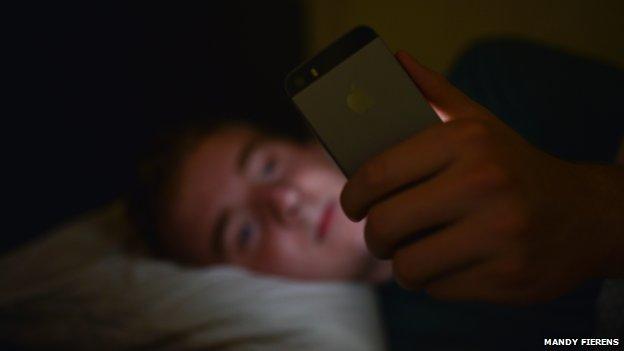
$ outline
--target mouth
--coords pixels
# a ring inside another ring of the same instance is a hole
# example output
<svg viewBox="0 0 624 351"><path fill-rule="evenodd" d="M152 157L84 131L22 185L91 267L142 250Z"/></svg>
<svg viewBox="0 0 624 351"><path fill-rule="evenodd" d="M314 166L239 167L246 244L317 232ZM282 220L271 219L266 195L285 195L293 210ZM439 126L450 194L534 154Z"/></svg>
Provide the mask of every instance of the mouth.
<svg viewBox="0 0 624 351"><path fill-rule="evenodd" d="M320 216L318 223L316 237L318 241L322 241L326 238L335 215L336 209L336 202L332 201L326 204L323 209Z"/></svg>

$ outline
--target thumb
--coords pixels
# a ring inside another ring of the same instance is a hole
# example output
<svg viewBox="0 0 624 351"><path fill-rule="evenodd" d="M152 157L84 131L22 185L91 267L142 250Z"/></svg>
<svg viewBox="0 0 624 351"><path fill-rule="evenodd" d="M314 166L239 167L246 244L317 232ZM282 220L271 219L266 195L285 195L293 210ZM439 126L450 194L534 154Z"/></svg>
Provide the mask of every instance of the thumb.
<svg viewBox="0 0 624 351"><path fill-rule="evenodd" d="M449 82L443 75L428 68L420 64L405 51L400 51L395 54L397 59L428 101L440 118L445 122L458 119L475 119L490 118L490 112L466 96Z"/></svg>

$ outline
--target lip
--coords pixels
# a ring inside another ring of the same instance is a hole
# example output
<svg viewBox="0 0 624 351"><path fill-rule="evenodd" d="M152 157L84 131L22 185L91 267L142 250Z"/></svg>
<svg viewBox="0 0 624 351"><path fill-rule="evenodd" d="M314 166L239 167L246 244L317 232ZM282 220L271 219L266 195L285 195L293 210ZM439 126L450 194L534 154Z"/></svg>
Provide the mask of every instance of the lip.
<svg viewBox="0 0 624 351"><path fill-rule="evenodd" d="M328 202L325 206L321 214L318 222L317 231L317 239L320 241L326 238L328 232L332 222L335 215L336 206L335 202Z"/></svg>

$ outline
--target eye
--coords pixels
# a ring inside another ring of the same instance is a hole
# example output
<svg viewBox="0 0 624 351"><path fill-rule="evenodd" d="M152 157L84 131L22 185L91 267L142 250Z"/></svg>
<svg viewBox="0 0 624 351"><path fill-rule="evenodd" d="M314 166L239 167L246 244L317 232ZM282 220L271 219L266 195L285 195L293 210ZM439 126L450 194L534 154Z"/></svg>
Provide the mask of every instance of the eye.
<svg viewBox="0 0 624 351"><path fill-rule="evenodd" d="M244 222L241 227L238 233L237 241L238 247L241 251L248 247L257 231L255 226L250 222Z"/></svg>
<svg viewBox="0 0 624 351"><path fill-rule="evenodd" d="M277 167L277 162L275 159L271 158L265 163L263 168L262 169L262 174L264 177L268 177L274 174Z"/></svg>
<svg viewBox="0 0 624 351"><path fill-rule="evenodd" d="M278 162L276 158L272 157L267 159L263 166L261 170L261 175L262 179L267 180L273 179L276 175L278 170Z"/></svg>

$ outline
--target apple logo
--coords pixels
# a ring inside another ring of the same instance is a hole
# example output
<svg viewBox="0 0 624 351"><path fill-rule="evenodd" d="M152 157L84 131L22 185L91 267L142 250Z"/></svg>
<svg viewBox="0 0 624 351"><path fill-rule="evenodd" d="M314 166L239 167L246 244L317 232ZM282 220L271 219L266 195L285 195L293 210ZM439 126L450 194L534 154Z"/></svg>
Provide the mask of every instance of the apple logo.
<svg viewBox="0 0 624 351"><path fill-rule="evenodd" d="M375 102L373 98L365 91L353 83L350 85L350 89L346 102L349 109L358 114L364 114L373 107Z"/></svg>

